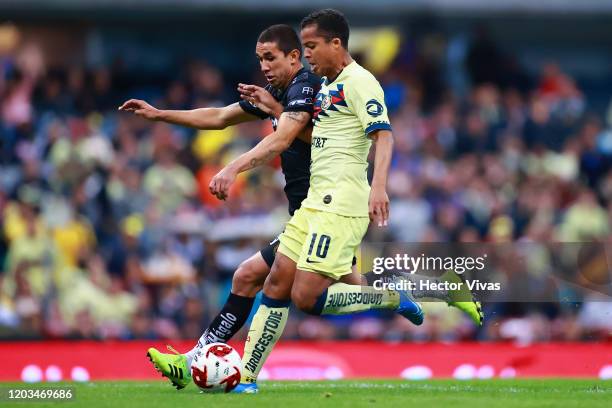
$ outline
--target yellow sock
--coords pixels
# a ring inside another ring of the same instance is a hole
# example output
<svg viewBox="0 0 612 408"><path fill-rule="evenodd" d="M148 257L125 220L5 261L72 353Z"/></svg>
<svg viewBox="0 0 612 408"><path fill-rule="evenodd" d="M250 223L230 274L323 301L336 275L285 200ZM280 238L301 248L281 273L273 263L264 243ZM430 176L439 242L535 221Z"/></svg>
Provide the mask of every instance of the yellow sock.
<svg viewBox="0 0 612 408"><path fill-rule="evenodd" d="M241 382L251 383L256 382L259 373L272 349L281 336L288 319L290 300L277 300L271 299L263 295L261 304L256 313L250 326L242 360L243 364Z"/></svg>
<svg viewBox="0 0 612 408"><path fill-rule="evenodd" d="M350 285L342 283L337 283L328 287L326 291L322 294L315 306L315 314L334 315L347 314L375 309L395 309L399 304L399 293L393 290L378 290L368 286Z"/></svg>

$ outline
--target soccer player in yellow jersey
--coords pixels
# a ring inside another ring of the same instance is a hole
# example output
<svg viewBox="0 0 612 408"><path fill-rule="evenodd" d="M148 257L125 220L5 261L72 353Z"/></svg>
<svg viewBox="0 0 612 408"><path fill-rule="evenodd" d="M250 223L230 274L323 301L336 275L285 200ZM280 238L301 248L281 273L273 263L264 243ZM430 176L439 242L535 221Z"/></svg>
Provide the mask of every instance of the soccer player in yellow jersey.
<svg viewBox="0 0 612 408"><path fill-rule="evenodd" d="M342 277L351 273L351 263L371 219L380 227L388 225L389 201L386 191L387 174L391 159L393 140L382 88L374 76L355 62L347 51L349 28L345 17L336 10L327 9L311 13L301 23L301 38L305 53L314 73L322 77L322 86L316 98L313 117L314 125L311 144L311 175L309 192L300 209L295 212L281 236L276 258L263 289L262 303L252 322L244 351L242 382L235 392L257 393L256 378L265 360L284 329L291 301L301 310L315 315L352 313L373 309L393 309L417 325L423 322L423 311L407 291L379 290L366 286L352 285L338 282ZM371 188L367 179L367 158L372 142L376 143L373 178Z"/></svg>

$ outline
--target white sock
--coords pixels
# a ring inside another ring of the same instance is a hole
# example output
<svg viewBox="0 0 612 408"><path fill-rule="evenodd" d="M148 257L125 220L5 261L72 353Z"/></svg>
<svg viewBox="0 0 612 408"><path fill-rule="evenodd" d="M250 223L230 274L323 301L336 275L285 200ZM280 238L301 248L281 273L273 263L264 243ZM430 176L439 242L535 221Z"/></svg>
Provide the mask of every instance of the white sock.
<svg viewBox="0 0 612 408"><path fill-rule="evenodd" d="M194 348L184 354L186 356L187 360L187 366L190 367L196 352L200 349L199 345L196 345Z"/></svg>

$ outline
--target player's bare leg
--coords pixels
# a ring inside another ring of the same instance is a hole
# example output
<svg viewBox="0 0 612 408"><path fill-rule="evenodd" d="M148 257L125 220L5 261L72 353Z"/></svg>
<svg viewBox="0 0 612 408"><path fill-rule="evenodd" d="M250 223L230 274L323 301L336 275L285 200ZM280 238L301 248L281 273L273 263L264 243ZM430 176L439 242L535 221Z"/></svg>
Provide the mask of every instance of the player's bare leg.
<svg viewBox="0 0 612 408"><path fill-rule="evenodd" d="M353 265L351 269L351 273L343 276L341 277L340 282L345 283L351 285L367 285L367 281L365 277L358 271L356 265Z"/></svg>
<svg viewBox="0 0 612 408"><path fill-rule="evenodd" d="M260 252L257 253L241 263L233 275L231 293L241 296L248 297L255 297L257 293L261 290L266 279L270 272L270 268L263 258Z"/></svg>
<svg viewBox="0 0 612 408"><path fill-rule="evenodd" d="M308 271L297 270L291 294L292 301L299 309L308 313L312 313L319 297L326 289L337 281L329 277Z"/></svg>
<svg viewBox="0 0 612 408"><path fill-rule="evenodd" d="M270 272L265 279L263 290L263 294L268 297L274 299L289 299L291 295L291 291L296 269L296 263L288 257L279 252L276 256L274 263Z"/></svg>

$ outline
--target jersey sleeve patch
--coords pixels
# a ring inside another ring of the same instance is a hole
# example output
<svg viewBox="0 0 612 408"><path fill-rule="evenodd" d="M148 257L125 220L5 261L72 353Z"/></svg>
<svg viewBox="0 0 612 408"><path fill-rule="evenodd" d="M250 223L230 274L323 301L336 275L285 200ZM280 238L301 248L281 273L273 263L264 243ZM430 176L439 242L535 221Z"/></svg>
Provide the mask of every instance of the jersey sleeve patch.
<svg viewBox="0 0 612 408"><path fill-rule="evenodd" d="M370 99L366 104L366 111L369 115L373 117L377 117L383 114L384 110L384 108L382 104L375 99Z"/></svg>
<svg viewBox="0 0 612 408"><path fill-rule="evenodd" d="M374 78L366 77L353 85L350 90L350 94L346 94L350 99L350 105L353 112L359 119L364 130L365 136L376 130L391 130L391 126L389 120L387 111L384 100L384 93L381 86Z"/></svg>

